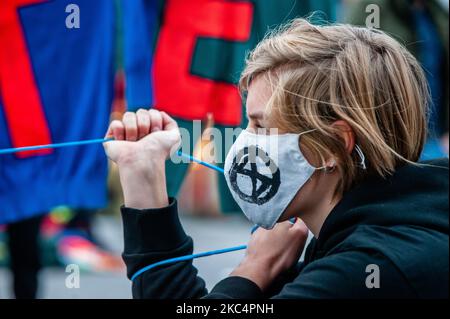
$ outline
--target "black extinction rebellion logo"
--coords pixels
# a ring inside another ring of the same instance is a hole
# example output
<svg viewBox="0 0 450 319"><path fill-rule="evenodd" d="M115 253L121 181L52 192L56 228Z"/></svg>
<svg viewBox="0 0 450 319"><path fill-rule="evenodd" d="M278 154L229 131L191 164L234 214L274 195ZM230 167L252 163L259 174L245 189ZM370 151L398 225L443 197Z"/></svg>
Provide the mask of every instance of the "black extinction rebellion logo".
<svg viewBox="0 0 450 319"><path fill-rule="evenodd" d="M257 146L247 146L240 150L233 160L229 173L230 184L233 190L241 199L250 203L260 205L264 204L274 197L278 191L280 184L280 170L266 152ZM258 161L266 165L262 166L268 174L258 171ZM251 182L251 191L248 190L249 182L244 185L243 178L249 178Z"/></svg>

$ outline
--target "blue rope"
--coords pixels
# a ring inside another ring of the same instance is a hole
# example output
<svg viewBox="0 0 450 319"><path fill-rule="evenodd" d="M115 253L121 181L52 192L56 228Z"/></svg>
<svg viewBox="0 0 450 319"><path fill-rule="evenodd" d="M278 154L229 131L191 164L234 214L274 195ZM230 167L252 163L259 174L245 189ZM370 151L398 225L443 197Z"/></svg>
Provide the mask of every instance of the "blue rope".
<svg viewBox="0 0 450 319"><path fill-rule="evenodd" d="M107 138L109 139L94 139L78 141L59 143L50 144L42 145L29 146L13 148L0 149L0 155L13 153L25 151L31 151L52 148L58 148L74 146L93 144L100 143L108 142L114 140L111 138Z"/></svg>
<svg viewBox="0 0 450 319"><path fill-rule="evenodd" d="M12 148L0 149L0 155L8 154L26 151L32 151L44 149L55 148L59 148L75 146L103 143L113 141L115 140L112 138L105 138L103 139L94 139L77 141L58 143L42 145L27 146L23 147ZM192 156L188 154L182 153L180 149L177 153L180 156L188 159L193 162L197 163L217 171L223 174L224 170L219 167L203 161Z"/></svg>
<svg viewBox="0 0 450 319"><path fill-rule="evenodd" d="M233 247L216 250L208 251L200 253L172 258L160 261L149 265L139 270L131 277L131 281L133 281L139 276L143 273L156 267L168 264L180 262L208 256L222 254L240 250L243 250L247 248L247 245L241 245Z"/></svg>
<svg viewBox="0 0 450 319"><path fill-rule="evenodd" d="M224 170L223 169L219 167L203 161L196 158L190 155L183 153L180 151L178 151L178 155L185 158L189 159L190 161L195 162L204 166L212 169L224 174Z"/></svg>
<svg viewBox="0 0 450 319"><path fill-rule="evenodd" d="M246 249L248 245L241 245L239 246L231 247L222 249L209 251L195 254L187 255L182 256L168 259L157 262L144 267L139 270L131 277L131 282L143 273L156 267L168 264L180 262L208 256L221 254ZM258 225L254 225L251 230L252 235L259 227ZM296 221L296 218L292 218L289 220L293 225Z"/></svg>

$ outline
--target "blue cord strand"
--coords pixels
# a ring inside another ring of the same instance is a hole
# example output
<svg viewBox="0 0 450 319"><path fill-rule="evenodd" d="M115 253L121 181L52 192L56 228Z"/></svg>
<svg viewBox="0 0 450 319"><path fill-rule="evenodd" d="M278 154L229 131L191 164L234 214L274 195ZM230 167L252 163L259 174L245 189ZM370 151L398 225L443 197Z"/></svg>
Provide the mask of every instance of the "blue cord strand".
<svg viewBox="0 0 450 319"><path fill-rule="evenodd" d="M172 258L160 261L149 265L139 270L131 277L131 281L133 281L139 276L143 273L156 267L168 264L180 262L208 256L222 254L240 250L243 250L247 248L247 245L242 245L223 249L208 251L200 253Z"/></svg>
<svg viewBox="0 0 450 319"><path fill-rule="evenodd" d="M115 140L112 138L105 138L101 139L94 139L78 141L67 142L50 144L29 146L13 148L0 149L0 155L20 152L27 151L31 151L44 149L55 148L59 148L75 146L103 143L113 141ZM182 157L186 158L193 162L197 163L217 171L223 174L224 170L219 167L203 161L192 156L178 151L178 155Z"/></svg>
<svg viewBox="0 0 450 319"><path fill-rule="evenodd" d="M190 161L195 162L204 166L210 168L219 172L223 174L224 172L224 170L223 169L219 167L206 162L200 160L190 155L183 153L180 151L178 151L178 155L185 158L189 159Z"/></svg>
<svg viewBox="0 0 450 319"><path fill-rule="evenodd" d="M168 259L157 262L144 267L139 270L131 277L131 281L132 281L143 273L156 267L172 263L180 262L213 255L221 254L246 249L248 245L241 245L239 246L231 247L223 249L216 250L200 253L182 256ZM254 225L252 228L250 233L253 234L259 227L258 225ZM293 225L296 221L296 218L291 218L290 221Z"/></svg>
<svg viewBox="0 0 450 319"><path fill-rule="evenodd" d="M78 141L58 143L42 145L29 146L13 148L0 149L0 155L13 153L25 151L31 151L52 148L58 148L74 146L93 144L100 143L108 142L114 140L111 138L107 138L109 139L94 139Z"/></svg>

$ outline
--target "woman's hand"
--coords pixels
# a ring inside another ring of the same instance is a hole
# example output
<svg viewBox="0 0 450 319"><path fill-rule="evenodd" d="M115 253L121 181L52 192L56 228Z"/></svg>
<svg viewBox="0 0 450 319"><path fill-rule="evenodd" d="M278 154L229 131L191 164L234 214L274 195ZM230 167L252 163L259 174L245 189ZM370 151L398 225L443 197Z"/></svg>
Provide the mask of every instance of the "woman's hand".
<svg viewBox="0 0 450 319"><path fill-rule="evenodd" d="M252 236L248 246L245 258L235 270L231 274L231 276L238 276L246 278L256 283L264 292L277 277L296 263L300 257L306 242L308 235L308 229L304 223L298 218L294 225L289 221L278 223L272 230L267 230L259 228Z"/></svg>
<svg viewBox="0 0 450 319"><path fill-rule="evenodd" d="M179 147L181 138L177 124L173 119L164 112L160 112L154 109L147 110L139 109L136 113L126 112L121 120L112 121L106 134L106 138L114 137L114 141L104 143L105 151L108 157L118 165L124 196L125 206L139 209L164 207L168 205L165 176L165 160Z"/></svg>
<svg viewBox="0 0 450 319"><path fill-rule="evenodd" d="M122 120L116 120L112 121L106 134L106 138L113 137L116 141L113 143L104 143L106 153L109 158L120 166L129 165L148 167L148 162L157 160L161 162L166 160L175 149L179 146L180 140L180 133L176 122L164 112L153 109L148 110L140 109L136 113L130 112L126 112L123 116Z"/></svg>

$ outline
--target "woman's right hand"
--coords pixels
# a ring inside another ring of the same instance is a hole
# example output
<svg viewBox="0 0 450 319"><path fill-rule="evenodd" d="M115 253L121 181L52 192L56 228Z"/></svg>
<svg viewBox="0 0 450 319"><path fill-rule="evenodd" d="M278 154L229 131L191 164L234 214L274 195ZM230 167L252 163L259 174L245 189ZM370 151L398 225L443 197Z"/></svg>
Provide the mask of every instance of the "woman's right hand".
<svg viewBox="0 0 450 319"><path fill-rule="evenodd" d="M154 109L147 110L143 109L139 109L136 113L130 112L126 112L123 116L122 120L115 120L111 122L105 137L109 138L113 137L115 141L104 143L105 150L108 157L120 166L125 165L139 165L148 166L148 161L161 160L166 160L178 147L180 143L180 133L176 122L167 114Z"/></svg>
<svg viewBox="0 0 450 319"><path fill-rule="evenodd" d="M181 139L177 123L168 114L152 109L148 110L140 109L136 113L126 112L121 120L112 121L106 134L106 138L114 138L114 141L104 143L105 151L108 157L118 165L124 196L125 206L139 209L163 207L168 205L165 176L165 161L179 147Z"/></svg>

